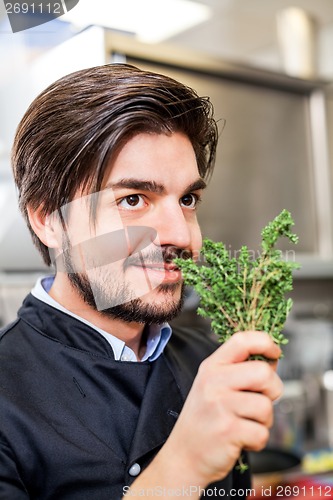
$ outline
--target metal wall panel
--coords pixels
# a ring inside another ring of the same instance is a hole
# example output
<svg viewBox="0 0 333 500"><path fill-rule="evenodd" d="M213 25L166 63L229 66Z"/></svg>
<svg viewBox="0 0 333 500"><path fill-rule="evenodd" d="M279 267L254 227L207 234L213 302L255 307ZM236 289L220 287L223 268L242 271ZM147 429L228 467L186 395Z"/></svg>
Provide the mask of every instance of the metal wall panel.
<svg viewBox="0 0 333 500"><path fill-rule="evenodd" d="M316 254L317 250L317 237L316 212L313 183L312 158L307 94L242 81L230 80L223 77L177 69L161 65L128 59L129 63L135 64L142 68L165 73L195 88L200 95L209 95L215 107L215 115L218 120L226 120L226 125L220 136L216 167L213 177L199 210L199 216L204 236L223 241L231 250L235 250L246 244L254 251L258 250L261 228L284 208L290 210L295 220L295 229L300 237L297 252ZM280 248L290 248L289 244Z"/></svg>

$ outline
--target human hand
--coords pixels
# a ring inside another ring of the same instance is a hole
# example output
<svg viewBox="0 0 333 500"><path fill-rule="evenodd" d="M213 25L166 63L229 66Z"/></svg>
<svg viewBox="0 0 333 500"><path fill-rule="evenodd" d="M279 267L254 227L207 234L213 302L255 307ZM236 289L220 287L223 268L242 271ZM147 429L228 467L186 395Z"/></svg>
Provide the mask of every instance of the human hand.
<svg viewBox="0 0 333 500"><path fill-rule="evenodd" d="M269 429L273 422L273 401L281 395L282 383L276 372L277 361L270 363L263 361L247 361L250 355L259 354L276 361L282 352L265 332L239 332L234 335L202 363L178 420L167 442L161 450L162 454L169 453L177 463L176 469L183 475L192 475L196 482L203 486L225 477L232 468L243 449L258 451L266 445L269 435Z"/></svg>

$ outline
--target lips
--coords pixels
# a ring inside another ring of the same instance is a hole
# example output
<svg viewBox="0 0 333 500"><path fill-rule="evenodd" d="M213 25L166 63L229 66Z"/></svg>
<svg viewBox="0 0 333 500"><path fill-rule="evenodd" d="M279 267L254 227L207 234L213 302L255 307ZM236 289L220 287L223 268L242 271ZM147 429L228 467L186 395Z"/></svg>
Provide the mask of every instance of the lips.
<svg viewBox="0 0 333 500"><path fill-rule="evenodd" d="M182 277L180 269L176 265L172 263L148 263L144 262L140 264L136 263L134 266L142 271L146 274L146 278L151 284L155 286L156 282L163 283L171 282L174 283L181 281Z"/></svg>
<svg viewBox="0 0 333 500"><path fill-rule="evenodd" d="M169 263L163 263L165 264L158 263L154 263L148 264L145 262L144 264L140 266L148 269L151 269L166 272L164 271L172 272L179 271L179 269L175 264Z"/></svg>

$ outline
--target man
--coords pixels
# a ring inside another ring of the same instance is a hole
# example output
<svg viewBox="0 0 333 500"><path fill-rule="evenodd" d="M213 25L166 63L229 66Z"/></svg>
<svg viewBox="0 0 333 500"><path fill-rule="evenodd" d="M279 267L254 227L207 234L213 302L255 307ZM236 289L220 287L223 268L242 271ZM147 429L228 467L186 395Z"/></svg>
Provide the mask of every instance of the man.
<svg viewBox="0 0 333 500"><path fill-rule="evenodd" d="M272 365L259 361L246 362L250 354L262 354L273 360L279 358L280 350L264 332L240 332L219 348L206 335L192 327L172 330L167 322L179 314L183 291L181 273L173 262L175 256L198 257L202 240L195 212L214 163L217 135L210 100L199 97L194 91L169 78L125 65L109 65L76 72L54 83L33 102L19 125L13 149L13 167L21 208L33 238L47 264L54 263L55 275L39 281L18 312L18 319L2 331L0 346L1 405L0 434L0 499L113 499L148 496L190 496L198 499L206 487L208 496L229 495L243 499L250 485L249 474L237 471L236 462L243 449L258 450L265 446L272 421L272 401L281 394L281 382Z"/></svg>

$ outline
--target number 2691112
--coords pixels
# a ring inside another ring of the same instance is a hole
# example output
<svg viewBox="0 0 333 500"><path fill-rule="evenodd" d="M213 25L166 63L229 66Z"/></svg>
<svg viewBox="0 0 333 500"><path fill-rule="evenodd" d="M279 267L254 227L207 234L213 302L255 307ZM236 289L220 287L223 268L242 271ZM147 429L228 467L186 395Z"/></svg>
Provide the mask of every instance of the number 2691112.
<svg viewBox="0 0 333 500"><path fill-rule="evenodd" d="M60 2L41 3L35 2L15 2L11 3L6 1L5 6L7 14L36 14L56 14L60 15L64 14L63 8Z"/></svg>
<svg viewBox="0 0 333 500"><path fill-rule="evenodd" d="M315 497L332 498L333 494L333 487L329 485L318 485L312 486L314 485L299 486L295 485L291 486L288 485L284 486L277 486L275 496L278 497L300 497Z"/></svg>

